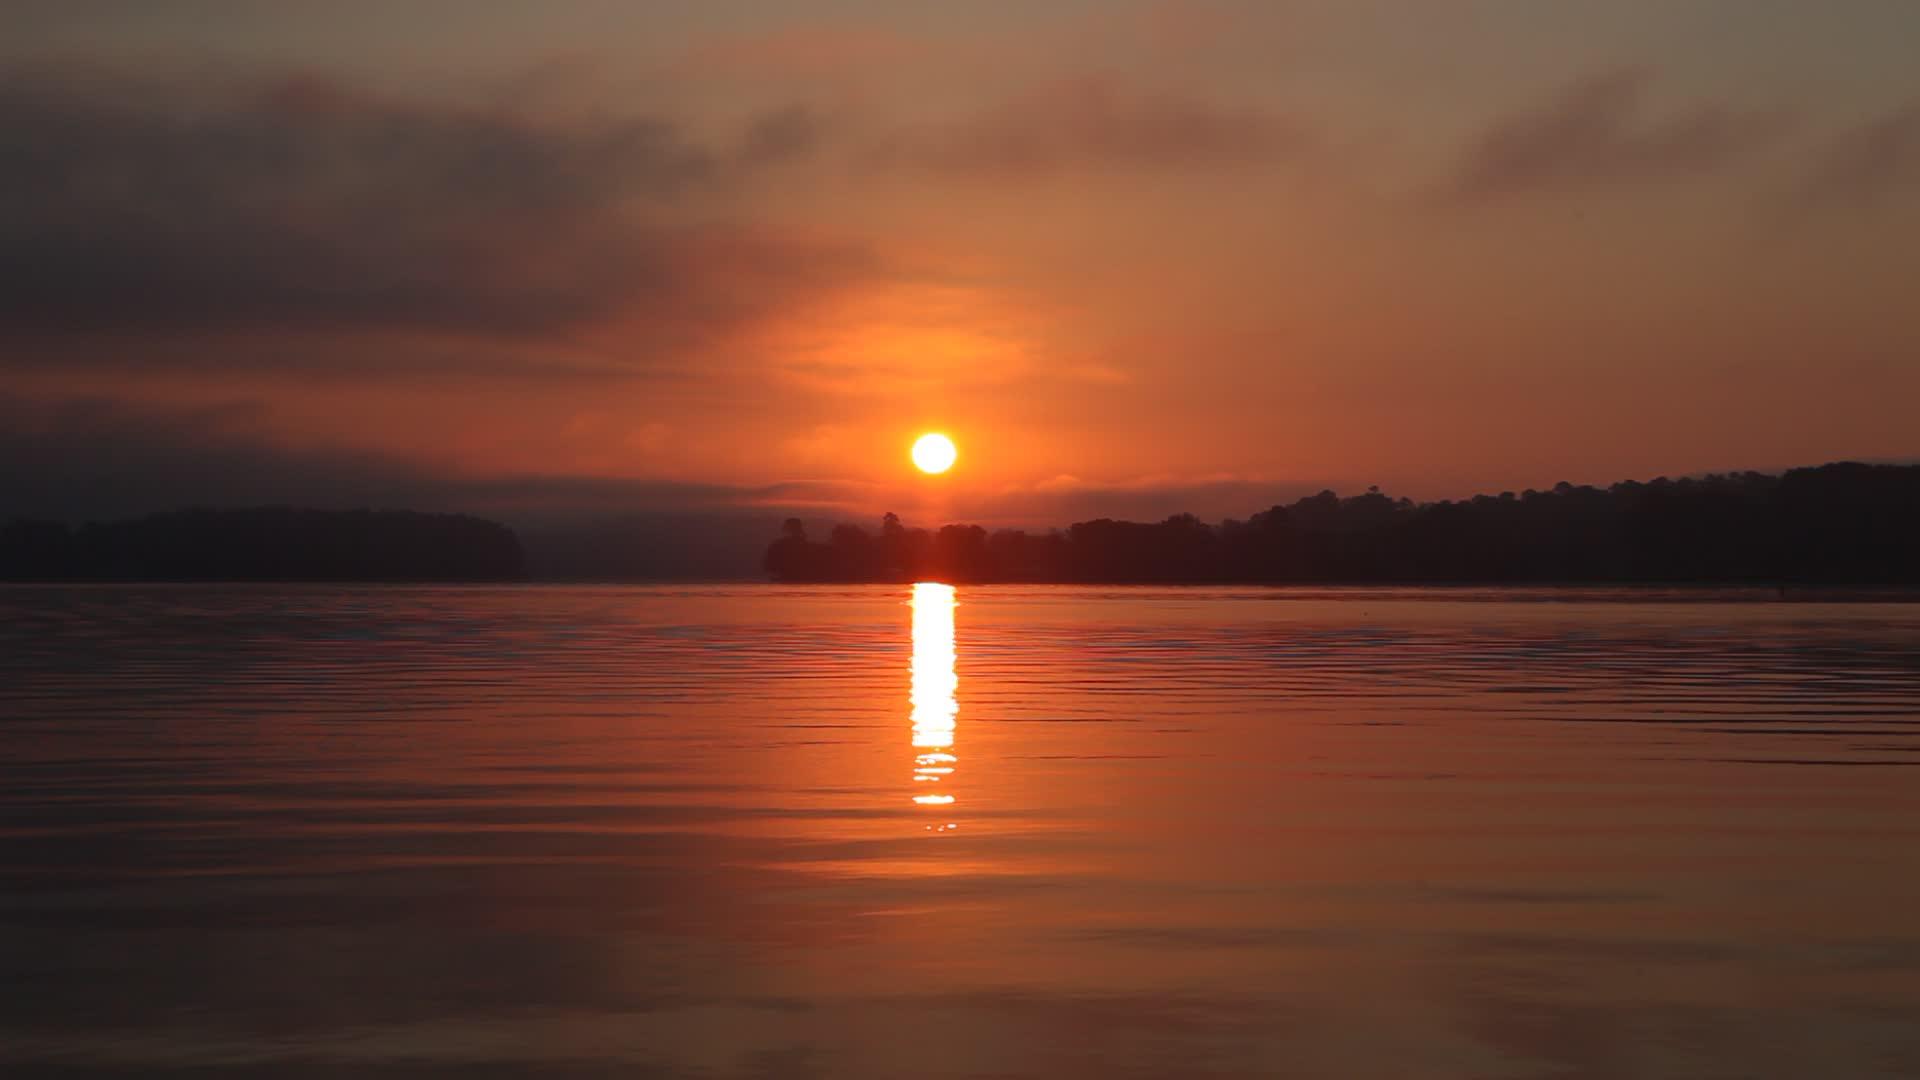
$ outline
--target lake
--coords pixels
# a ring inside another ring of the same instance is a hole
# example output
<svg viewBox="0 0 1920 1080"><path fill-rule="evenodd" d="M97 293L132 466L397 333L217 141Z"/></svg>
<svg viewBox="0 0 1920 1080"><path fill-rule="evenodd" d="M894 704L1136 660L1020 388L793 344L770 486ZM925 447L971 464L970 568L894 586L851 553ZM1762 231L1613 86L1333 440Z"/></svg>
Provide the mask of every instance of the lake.
<svg viewBox="0 0 1920 1080"><path fill-rule="evenodd" d="M690 586L686 587L19 587L0 592L0 1073L86 1076L1195 1077L1891 1077L1920 1075L1920 604L1780 602L1768 592Z"/></svg>

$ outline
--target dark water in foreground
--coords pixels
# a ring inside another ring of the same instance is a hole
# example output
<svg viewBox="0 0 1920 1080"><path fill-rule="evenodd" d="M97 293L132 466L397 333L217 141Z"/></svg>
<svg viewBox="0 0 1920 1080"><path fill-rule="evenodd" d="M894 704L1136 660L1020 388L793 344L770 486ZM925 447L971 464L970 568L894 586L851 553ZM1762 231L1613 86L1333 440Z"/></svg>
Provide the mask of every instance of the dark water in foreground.
<svg viewBox="0 0 1920 1080"><path fill-rule="evenodd" d="M905 588L334 589L328 588L0 589L0 1075L1092 1077L1920 1077L1920 605L1676 601L1656 594L961 588L956 610L934 589L911 608Z"/></svg>

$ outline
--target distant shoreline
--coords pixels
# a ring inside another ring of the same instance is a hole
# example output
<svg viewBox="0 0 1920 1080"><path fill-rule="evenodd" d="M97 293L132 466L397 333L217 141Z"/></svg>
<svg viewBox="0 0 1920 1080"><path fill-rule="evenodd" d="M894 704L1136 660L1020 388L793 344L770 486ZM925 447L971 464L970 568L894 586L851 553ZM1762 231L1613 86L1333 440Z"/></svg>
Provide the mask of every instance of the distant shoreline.
<svg viewBox="0 0 1920 1080"><path fill-rule="evenodd" d="M1407 583L1361 582L1274 583L1270 582L1088 582L961 582L955 586L967 592L1037 590L1121 592L1226 592L1266 594L1273 599L1324 600L1350 598L1357 599L1434 599L1461 602L1569 603L1590 602L1792 604L1920 604L1920 586L1859 584L1789 587L1784 596L1774 587L1719 582ZM492 581L412 580L181 580L0 580L0 590L252 590L495 590L499 591L733 589L807 592L906 590L912 582L790 582L735 578L731 579L510 580Z"/></svg>
<svg viewBox="0 0 1920 1080"><path fill-rule="evenodd" d="M1920 589L1920 467L1837 463L1774 476L1754 473L1484 495L1463 501L1417 504L1372 490L1345 499L1329 491L1216 525L1185 514L1150 523L1098 519L1040 533L954 524L929 531L887 514L876 533L842 521L818 540L793 518L761 552L774 517L749 525L712 519L678 532L637 520L530 533L527 541L503 523L463 514L272 507L182 510L119 521L78 524L21 519L0 523L0 582L78 584L540 584L557 585L745 583L770 579L787 584L905 583L1214 586L1296 588L1539 588L1742 589L1791 594Z"/></svg>

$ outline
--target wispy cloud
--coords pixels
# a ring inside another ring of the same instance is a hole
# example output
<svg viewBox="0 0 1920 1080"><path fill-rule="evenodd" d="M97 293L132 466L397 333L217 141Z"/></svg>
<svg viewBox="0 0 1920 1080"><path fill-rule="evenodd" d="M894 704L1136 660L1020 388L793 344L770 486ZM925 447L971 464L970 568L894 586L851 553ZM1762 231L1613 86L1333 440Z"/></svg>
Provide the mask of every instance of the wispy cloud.
<svg viewBox="0 0 1920 1080"><path fill-rule="evenodd" d="M874 155L880 163L954 173L1001 177L1040 174L1079 169L1179 169L1233 167L1266 162L1297 152L1306 139L1291 118L1257 105L1227 102L1196 95L1143 88L1115 79L1085 78L1042 84L959 119L898 131L882 140Z"/></svg>
<svg viewBox="0 0 1920 1080"><path fill-rule="evenodd" d="M1760 148L1779 128L1773 116L1714 103L1662 114L1647 107L1647 77L1639 71L1620 71L1592 77L1568 87L1547 104L1498 120L1471 143L1444 193L1451 202L1480 203L1611 183L1661 180L1710 172L1736 161Z"/></svg>
<svg viewBox="0 0 1920 1080"><path fill-rule="evenodd" d="M1920 104L1903 107L1844 132L1825 149L1800 188L1800 195L1806 204L1828 207L1863 209L1882 203L1900 193L1920 190Z"/></svg>

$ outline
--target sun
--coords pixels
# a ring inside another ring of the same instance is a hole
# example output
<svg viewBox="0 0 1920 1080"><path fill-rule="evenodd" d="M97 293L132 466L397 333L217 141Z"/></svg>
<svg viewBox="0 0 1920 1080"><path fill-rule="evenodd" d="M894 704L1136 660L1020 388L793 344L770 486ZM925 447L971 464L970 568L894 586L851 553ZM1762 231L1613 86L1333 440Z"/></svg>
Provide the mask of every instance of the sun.
<svg viewBox="0 0 1920 1080"><path fill-rule="evenodd" d="M911 455L914 465L927 474L941 474L950 469L957 459L957 448L949 437L940 433L929 433L921 436L912 446Z"/></svg>

